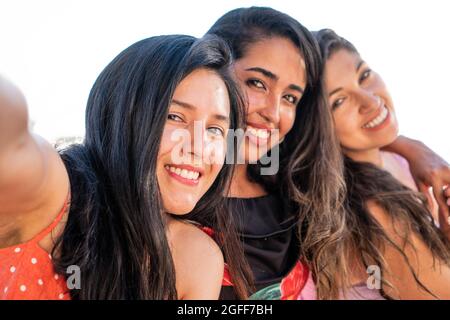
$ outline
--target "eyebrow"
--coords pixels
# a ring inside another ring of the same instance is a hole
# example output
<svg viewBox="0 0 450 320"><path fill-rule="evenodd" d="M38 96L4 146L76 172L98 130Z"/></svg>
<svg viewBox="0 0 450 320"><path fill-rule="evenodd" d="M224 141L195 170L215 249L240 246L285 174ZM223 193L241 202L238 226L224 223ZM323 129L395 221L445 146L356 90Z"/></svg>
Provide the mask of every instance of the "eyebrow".
<svg viewBox="0 0 450 320"><path fill-rule="evenodd" d="M338 87L340 88L337 88L329 93L329 97L330 97L334 94L343 89L341 88L343 87Z"/></svg>
<svg viewBox="0 0 450 320"><path fill-rule="evenodd" d="M172 102L173 103L178 105L181 107L191 110L195 110L198 108L193 105L188 103L173 99ZM220 114L214 114L213 117L217 119L217 120L229 122L230 120L231 119L227 116Z"/></svg>
<svg viewBox="0 0 450 320"><path fill-rule="evenodd" d="M253 71L258 72L262 74L266 77L273 80L279 80L279 77L273 73L263 68L259 67L253 67L251 68L247 68L246 71ZM292 84L288 86L289 89L297 91L301 93L302 94L304 93L304 89L297 85L293 84Z"/></svg>
<svg viewBox="0 0 450 320"><path fill-rule="evenodd" d="M253 67L251 68L247 68L246 71L253 71L261 73L268 78L272 79L273 80L278 80L279 78L278 76L271 72L263 68L257 67Z"/></svg>
<svg viewBox="0 0 450 320"><path fill-rule="evenodd" d="M361 60L361 62L360 60L356 66L356 72L360 71L359 70L365 62L366 61ZM341 88L343 87L338 87L340 88L337 88L329 93L329 97L330 97L334 94L343 89Z"/></svg>

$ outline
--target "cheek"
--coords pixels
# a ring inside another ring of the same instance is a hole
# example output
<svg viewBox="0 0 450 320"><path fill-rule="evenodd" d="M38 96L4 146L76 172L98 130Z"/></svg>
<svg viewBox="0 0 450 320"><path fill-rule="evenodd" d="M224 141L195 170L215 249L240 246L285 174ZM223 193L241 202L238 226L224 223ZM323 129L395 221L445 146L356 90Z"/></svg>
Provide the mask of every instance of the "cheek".
<svg viewBox="0 0 450 320"><path fill-rule="evenodd" d="M335 112L333 115L335 126L336 134L338 138L343 145L352 144L353 140L357 139L359 126L358 118L353 114L347 113L343 113Z"/></svg>
<svg viewBox="0 0 450 320"><path fill-rule="evenodd" d="M216 179L220 172L223 167L223 164L213 164L211 167L210 176L208 180L209 181L208 185L208 189L211 186Z"/></svg>
<svg viewBox="0 0 450 320"><path fill-rule="evenodd" d="M251 114L262 107L265 106L265 98L263 94L259 94L254 92L250 90L247 90L246 95L247 93L248 105L247 114Z"/></svg>
<svg viewBox="0 0 450 320"><path fill-rule="evenodd" d="M160 147L158 153L158 158L162 155L164 155L171 152L171 151L177 144L177 140L176 142L174 138L173 140L175 129L176 128L170 128L172 127L166 125L162 134L161 139Z"/></svg>
<svg viewBox="0 0 450 320"><path fill-rule="evenodd" d="M287 135L292 128L294 124L296 116L296 108L294 107L287 107L285 108L281 108L280 113L280 120L279 133L280 139Z"/></svg>
<svg viewBox="0 0 450 320"><path fill-rule="evenodd" d="M227 149L227 145L225 140L221 138L221 139L214 140L209 142L205 144L204 148L204 160L206 164L217 164L222 165L224 162L226 155Z"/></svg>

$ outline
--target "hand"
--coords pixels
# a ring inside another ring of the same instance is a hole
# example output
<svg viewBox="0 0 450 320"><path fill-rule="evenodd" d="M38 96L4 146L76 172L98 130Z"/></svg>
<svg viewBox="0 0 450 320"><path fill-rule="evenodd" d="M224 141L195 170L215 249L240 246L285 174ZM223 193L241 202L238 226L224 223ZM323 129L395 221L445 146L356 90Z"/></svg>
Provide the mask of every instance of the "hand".
<svg viewBox="0 0 450 320"><path fill-rule="evenodd" d="M444 232L450 235L450 166L447 162L421 142L410 143L410 153L415 155L408 157L411 172L415 180L420 191L426 194L429 192L429 187L432 187L433 193L439 207L439 223Z"/></svg>

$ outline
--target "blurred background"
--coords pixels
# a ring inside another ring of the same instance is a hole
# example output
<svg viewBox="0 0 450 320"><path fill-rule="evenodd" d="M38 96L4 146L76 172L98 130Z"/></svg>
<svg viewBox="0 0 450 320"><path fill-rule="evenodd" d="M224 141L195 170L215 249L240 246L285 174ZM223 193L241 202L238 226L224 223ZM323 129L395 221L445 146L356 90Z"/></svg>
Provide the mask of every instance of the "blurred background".
<svg viewBox="0 0 450 320"><path fill-rule="evenodd" d="M273 7L294 17L312 31L326 27L331 28L352 42L372 68L381 74L393 96L402 134L422 141L450 161L450 145L447 141L450 116L449 82L450 66L450 48L448 40L450 23L446 0L398 0L394 1L382 0L375 1L361 0L299 0L247 1L243 0L183 1L93 0L89 1L51 0L30 1L20 0L0 0L0 73L16 83L24 91L28 101L34 131L53 142L72 141L84 136L84 110L89 91L99 73L118 53L136 41L154 35L178 33L202 36L217 19L226 12L237 7L257 5Z"/></svg>

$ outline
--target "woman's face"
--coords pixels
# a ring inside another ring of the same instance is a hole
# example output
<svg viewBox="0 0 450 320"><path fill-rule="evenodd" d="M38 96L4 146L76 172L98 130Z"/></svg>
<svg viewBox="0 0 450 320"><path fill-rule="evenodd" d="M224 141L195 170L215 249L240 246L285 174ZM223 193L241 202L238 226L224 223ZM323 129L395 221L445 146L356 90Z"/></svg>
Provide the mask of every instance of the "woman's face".
<svg viewBox="0 0 450 320"><path fill-rule="evenodd" d="M262 157L266 152L279 143L290 130L294 124L297 104L303 94L306 83L305 63L298 49L290 40L279 37L273 37L249 45L244 56L236 61L234 69L240 85L244 90L248 101L246 138L240 150L244 152L246 163L254 162Z"/></svg>
<svg viewBox="0 0 450 320"><path fill-rule="evenodd" d="M326 62L325 75L325 81L328 98L332 110L338 137L345 153L349 156L379 148L389 144L394 141L398 134L398 124L395 114L392 100L384 83L380 76L369 68L368 64L362 60L360 56L345 49L336 51Z"/></svg>
<svg viewBox="0 0 450 320"><path fill-rule="evenodd" d="M226 152L226 136L230 123L230 103L227 89L223 81L215 72L204 69L198 69L186 77L176 88L168 113L157 161L157 178L165 212L179 215L189 213L214 182L223 166Z"/></svg>

